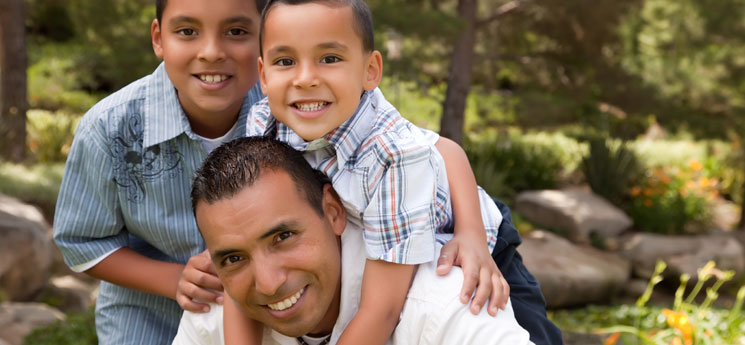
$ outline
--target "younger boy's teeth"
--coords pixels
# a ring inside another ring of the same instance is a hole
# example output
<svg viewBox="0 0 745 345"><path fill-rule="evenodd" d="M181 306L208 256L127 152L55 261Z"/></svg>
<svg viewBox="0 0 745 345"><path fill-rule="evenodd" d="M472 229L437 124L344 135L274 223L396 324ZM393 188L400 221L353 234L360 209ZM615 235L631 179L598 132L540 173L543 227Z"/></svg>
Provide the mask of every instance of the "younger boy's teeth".
<svg viewBox="0 0 745 345"><path fill-rule="evenodd" d="M306 111L315 111L319 110L324 107L327 103L328 102L313 102L309 103L296 103L295 105L299 110Z"/></svg>
<svg viewBox="0 0 745 345"><path fill-rule="evenodd" d="M202 74L204 75L199 75L199 78L203 81L207 82L208 83L218 83L223 81L227 79L229 77L226 75L208 75Z"/></svg>

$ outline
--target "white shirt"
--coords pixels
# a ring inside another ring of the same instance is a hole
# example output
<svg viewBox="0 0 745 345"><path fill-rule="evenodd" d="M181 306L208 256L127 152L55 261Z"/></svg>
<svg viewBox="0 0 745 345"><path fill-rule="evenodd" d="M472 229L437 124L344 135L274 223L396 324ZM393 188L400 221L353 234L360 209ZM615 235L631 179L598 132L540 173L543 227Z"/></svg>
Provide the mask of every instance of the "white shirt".
<svg viewBox="0 0 745 345"><path fill-rule="evenodd" d="M435 271L436 263L433 262L419 265L412 285L409 290L399 323L387 345L398 345L474 344L483 345L514 345L531 344L528 332L518 325L509 300L505 309L499 311L496 317L489 316L484 307L478 315L472 315L467 305L461 304L459 294L463 281L462 271L455 266L447 276L438 276ZM345 328L357 311L359 304L365 258L363 254L365 246L361 232L349 223L342 237L342 286L340 312L332 332L330 344L335 344ZM200 314L184 311L177 335L172 345L224 345L222 306L213 305L209 312ZM263 338L263 345L298 345L297 340L293 337L288 337L265 327Z"/></svg>

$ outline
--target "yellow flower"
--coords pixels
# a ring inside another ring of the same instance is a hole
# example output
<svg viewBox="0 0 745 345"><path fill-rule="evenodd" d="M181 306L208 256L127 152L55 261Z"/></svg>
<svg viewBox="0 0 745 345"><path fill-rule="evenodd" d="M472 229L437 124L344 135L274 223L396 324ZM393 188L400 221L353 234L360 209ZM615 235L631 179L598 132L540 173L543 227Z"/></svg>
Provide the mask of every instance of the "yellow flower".
<svg viewBox="0 0 745 345"><path fill-rule="evenodd" d="M672 339L671 345L683 345L681 340L680 337L675 337L674 339L673 337L673 341Z"/></svg>
<svg viewBox="0 0 745 345"><path fill-rule="evenodd" d="M615 345L620 335L619 331L614 333L609 336L609 337L604 340L604 345Z"/></svg>
<svg viewBox="0 0 745 345"><path fill-rule="evenodd" d="M699 177L698 183L701 188L706 188L710 186L710 181L708 177L701 177L700 179Z"/></svg>

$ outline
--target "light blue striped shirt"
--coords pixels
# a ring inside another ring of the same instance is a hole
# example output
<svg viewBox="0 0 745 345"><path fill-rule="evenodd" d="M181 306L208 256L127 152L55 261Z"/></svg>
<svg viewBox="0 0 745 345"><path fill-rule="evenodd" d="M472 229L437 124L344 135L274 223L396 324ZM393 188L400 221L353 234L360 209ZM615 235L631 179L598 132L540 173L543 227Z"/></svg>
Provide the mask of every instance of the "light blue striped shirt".
<svg viewBox="0 0 745 345"><path fill-rule="evenodd" d="M64 257L66 265L84 271L120 247L128 247L150 258L183 264L192 256L204 250L205 246L195 223L190 200L191 180L207 154L200 139L192 130L162 63L152 74L134 82L101 101L88 111L79 124L68 158L56 210L54 224L54 238ZM96 307L96 321L100 344L169 344L175 335L181 313L180 306L173 300L102 282ZM263 97L257 85L246 95L233 137L245 135L246 117L251 106Z"/></svg>

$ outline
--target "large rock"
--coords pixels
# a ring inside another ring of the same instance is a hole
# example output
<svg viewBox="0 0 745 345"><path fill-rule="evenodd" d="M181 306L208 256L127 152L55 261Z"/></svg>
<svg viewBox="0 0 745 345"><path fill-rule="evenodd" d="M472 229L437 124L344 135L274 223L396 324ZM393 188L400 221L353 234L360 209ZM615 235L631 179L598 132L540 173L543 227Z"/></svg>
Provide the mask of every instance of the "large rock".
<svg viewBox="0 0 745 345"><path fill-rule="evenodd" d="M630 264L625 260L613 254L603 252L588 246L576 245L561 237L546 231L533 231L523 239L523 244L518 248L526 267L536 278L546 299L547 306L551 308L567 307L592 303L600 303L607 302L618 294L625 286L630 276L631 271Z"/></svg>
<svg viewBox="0 0 745 345"><path fill-rule="evenodd" d="M26 207L16 200L2 195L0 199L0 292L6 300L19 301L25 301L34 297L46 284L50 276L50 269L52 264L54 248L51 243L50 229L39 212L33 207Z"/></svg>
<svg viewBox="0 0 745 345"><path fill-rule="evenodd" d="M65 319L65 315L59 311L45 304L39 303L16 303L6 302L0 304L0 342L3 341L10 345L21 345L24 337L34 329L43 326L50 324L56 321Z"/></svg>
<svg viewBox="0 0 745 345"><path fill-rule="evenodd" d="M679 276L684 273L689 274L694 282L697 275L697 270L702 267L709 261L715 261L716 267L722 270L732 270L736 271L735 281L745 273L745 251L742 244L732 236L724 233L694 236L676 236L645 233L638 233L623 237L621 254L632 262L634 275L648 280L652 276L657 259L667 262L668 267L663 275L670 278L677 284Z"/></svg>
<svg viewBox="0 0 745 345"><path fill-rule="evenodd" d="M515 211L531 222L543 228L554 229L563 234L565 233L570 240L580 243L589 243L591 234L603 238L611 238L616 236L632 226L632 221L627 215L604 199L584 189L567 189L565 190L553 190L531 191L521 193L517 196Z"/></svg>

